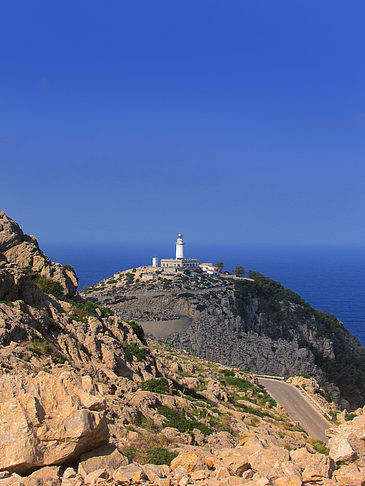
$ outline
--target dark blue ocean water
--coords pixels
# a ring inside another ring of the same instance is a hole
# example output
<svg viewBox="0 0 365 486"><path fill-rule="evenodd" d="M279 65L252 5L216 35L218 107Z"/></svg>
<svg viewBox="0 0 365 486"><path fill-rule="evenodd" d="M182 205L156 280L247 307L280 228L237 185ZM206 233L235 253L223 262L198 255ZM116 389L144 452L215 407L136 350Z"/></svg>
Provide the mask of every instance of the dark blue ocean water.
<svg viewBox="0 0 365 486"><path fill-rule="evenodd" d="M185 257L198 258L202 261L212 262L223 261L227 270L231 270L235 265L242 265L246 270L250 269L258 271L280 282L287 288L294 290L314 307L334 314L343 321L345 326L365 343L365 248L257 246L201 246L185 245ZM134 245L128 244L96 246L91 245L79 246L42 244L43 248L52 260L73 265L77 272L80 282L80 289L85 285L91 285L121 270L151 263L152 256L165 257L174 257L174 245Z"/></svg>

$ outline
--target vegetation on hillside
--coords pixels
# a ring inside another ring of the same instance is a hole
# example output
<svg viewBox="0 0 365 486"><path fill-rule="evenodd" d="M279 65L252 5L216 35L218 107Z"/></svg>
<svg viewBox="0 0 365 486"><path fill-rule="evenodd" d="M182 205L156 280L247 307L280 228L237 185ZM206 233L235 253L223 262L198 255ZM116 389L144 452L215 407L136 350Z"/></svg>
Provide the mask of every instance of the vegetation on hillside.
<svg viewBox="0 0 365 486"><path fill-rule="evenodd" d="M314 309L297 294L289 289L285 289L281 284L257 273L252 274L254 281L245 280L236 282L234 296L234 312L247 320L250 310L250 305L254 298L258 300L257 314L261 316L260 323L255 330L260 334L266 335L275 340L282 339L289 341L295 340L300 347L309 349L314 355L316 364L327 374L329 380L337 384L341 391L342 396L356 406L362 404L365 398L365 350L356 340L336 317L328 313ZM324 356L321 351L311 342L307 340L305 331L308 327L320 343L325 338L332 342L335 356L335 360Z"/></svg>

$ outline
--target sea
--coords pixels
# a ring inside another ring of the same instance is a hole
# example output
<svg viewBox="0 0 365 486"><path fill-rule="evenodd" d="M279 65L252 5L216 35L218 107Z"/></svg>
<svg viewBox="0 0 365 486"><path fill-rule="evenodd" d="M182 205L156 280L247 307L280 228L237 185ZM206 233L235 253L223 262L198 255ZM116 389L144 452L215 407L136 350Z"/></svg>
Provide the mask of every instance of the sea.
<svg viewBox="0 0 365 486"><path fill-rule="evenodd" d="M365 344L365 247L311 246L311 247L260 245L185 245L185 257L190 258L199 258L201 262L215 263L221 260L225 265L224 270L230 271L239 264L246 270L255 270L279 282L286 288L290 288L317 309L329 312L339 318L349 330ZM122 270L151 264L152 257L174 258L174 246L159 244L116 244L96 245L91 243L86 245L56 244L42 244L42 248L52 260L65 264L71 264L75 269L79 278L79 289L96 283Z"/></svg>

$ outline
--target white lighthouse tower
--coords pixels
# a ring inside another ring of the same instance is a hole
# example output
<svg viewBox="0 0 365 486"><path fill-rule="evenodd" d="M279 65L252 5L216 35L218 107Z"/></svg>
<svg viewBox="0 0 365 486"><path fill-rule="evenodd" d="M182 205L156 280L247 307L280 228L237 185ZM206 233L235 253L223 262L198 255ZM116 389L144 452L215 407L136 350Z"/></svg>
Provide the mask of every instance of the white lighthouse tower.
<svg viewBox="0 0 365 486"><path fill-rule="evenodd" d="M176 243L176 260L184 259L184 245L183 238L181 233L179 233L178 236Z"/></svg>

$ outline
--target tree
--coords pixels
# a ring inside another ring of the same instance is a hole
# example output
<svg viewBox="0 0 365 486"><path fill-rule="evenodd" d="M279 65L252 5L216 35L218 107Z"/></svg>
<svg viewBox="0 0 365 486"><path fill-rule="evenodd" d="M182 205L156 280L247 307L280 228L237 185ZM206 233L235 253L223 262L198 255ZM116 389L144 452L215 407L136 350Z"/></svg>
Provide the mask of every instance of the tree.
<svg viewBox="0 0 365 486"><path fill-rule="evenodd" d="M224 263L222 262L217 262L216 265L217 269L218 267L219 272L223 272L222 271L224 267Z"/></svg>
<svg viewBox="0 0 365 486"><path fill-rule="evenodd" d="M233 273L238 277L241 276L245 274L245 271L243 267L241 266L237 266L233 269Z"/></svg>

